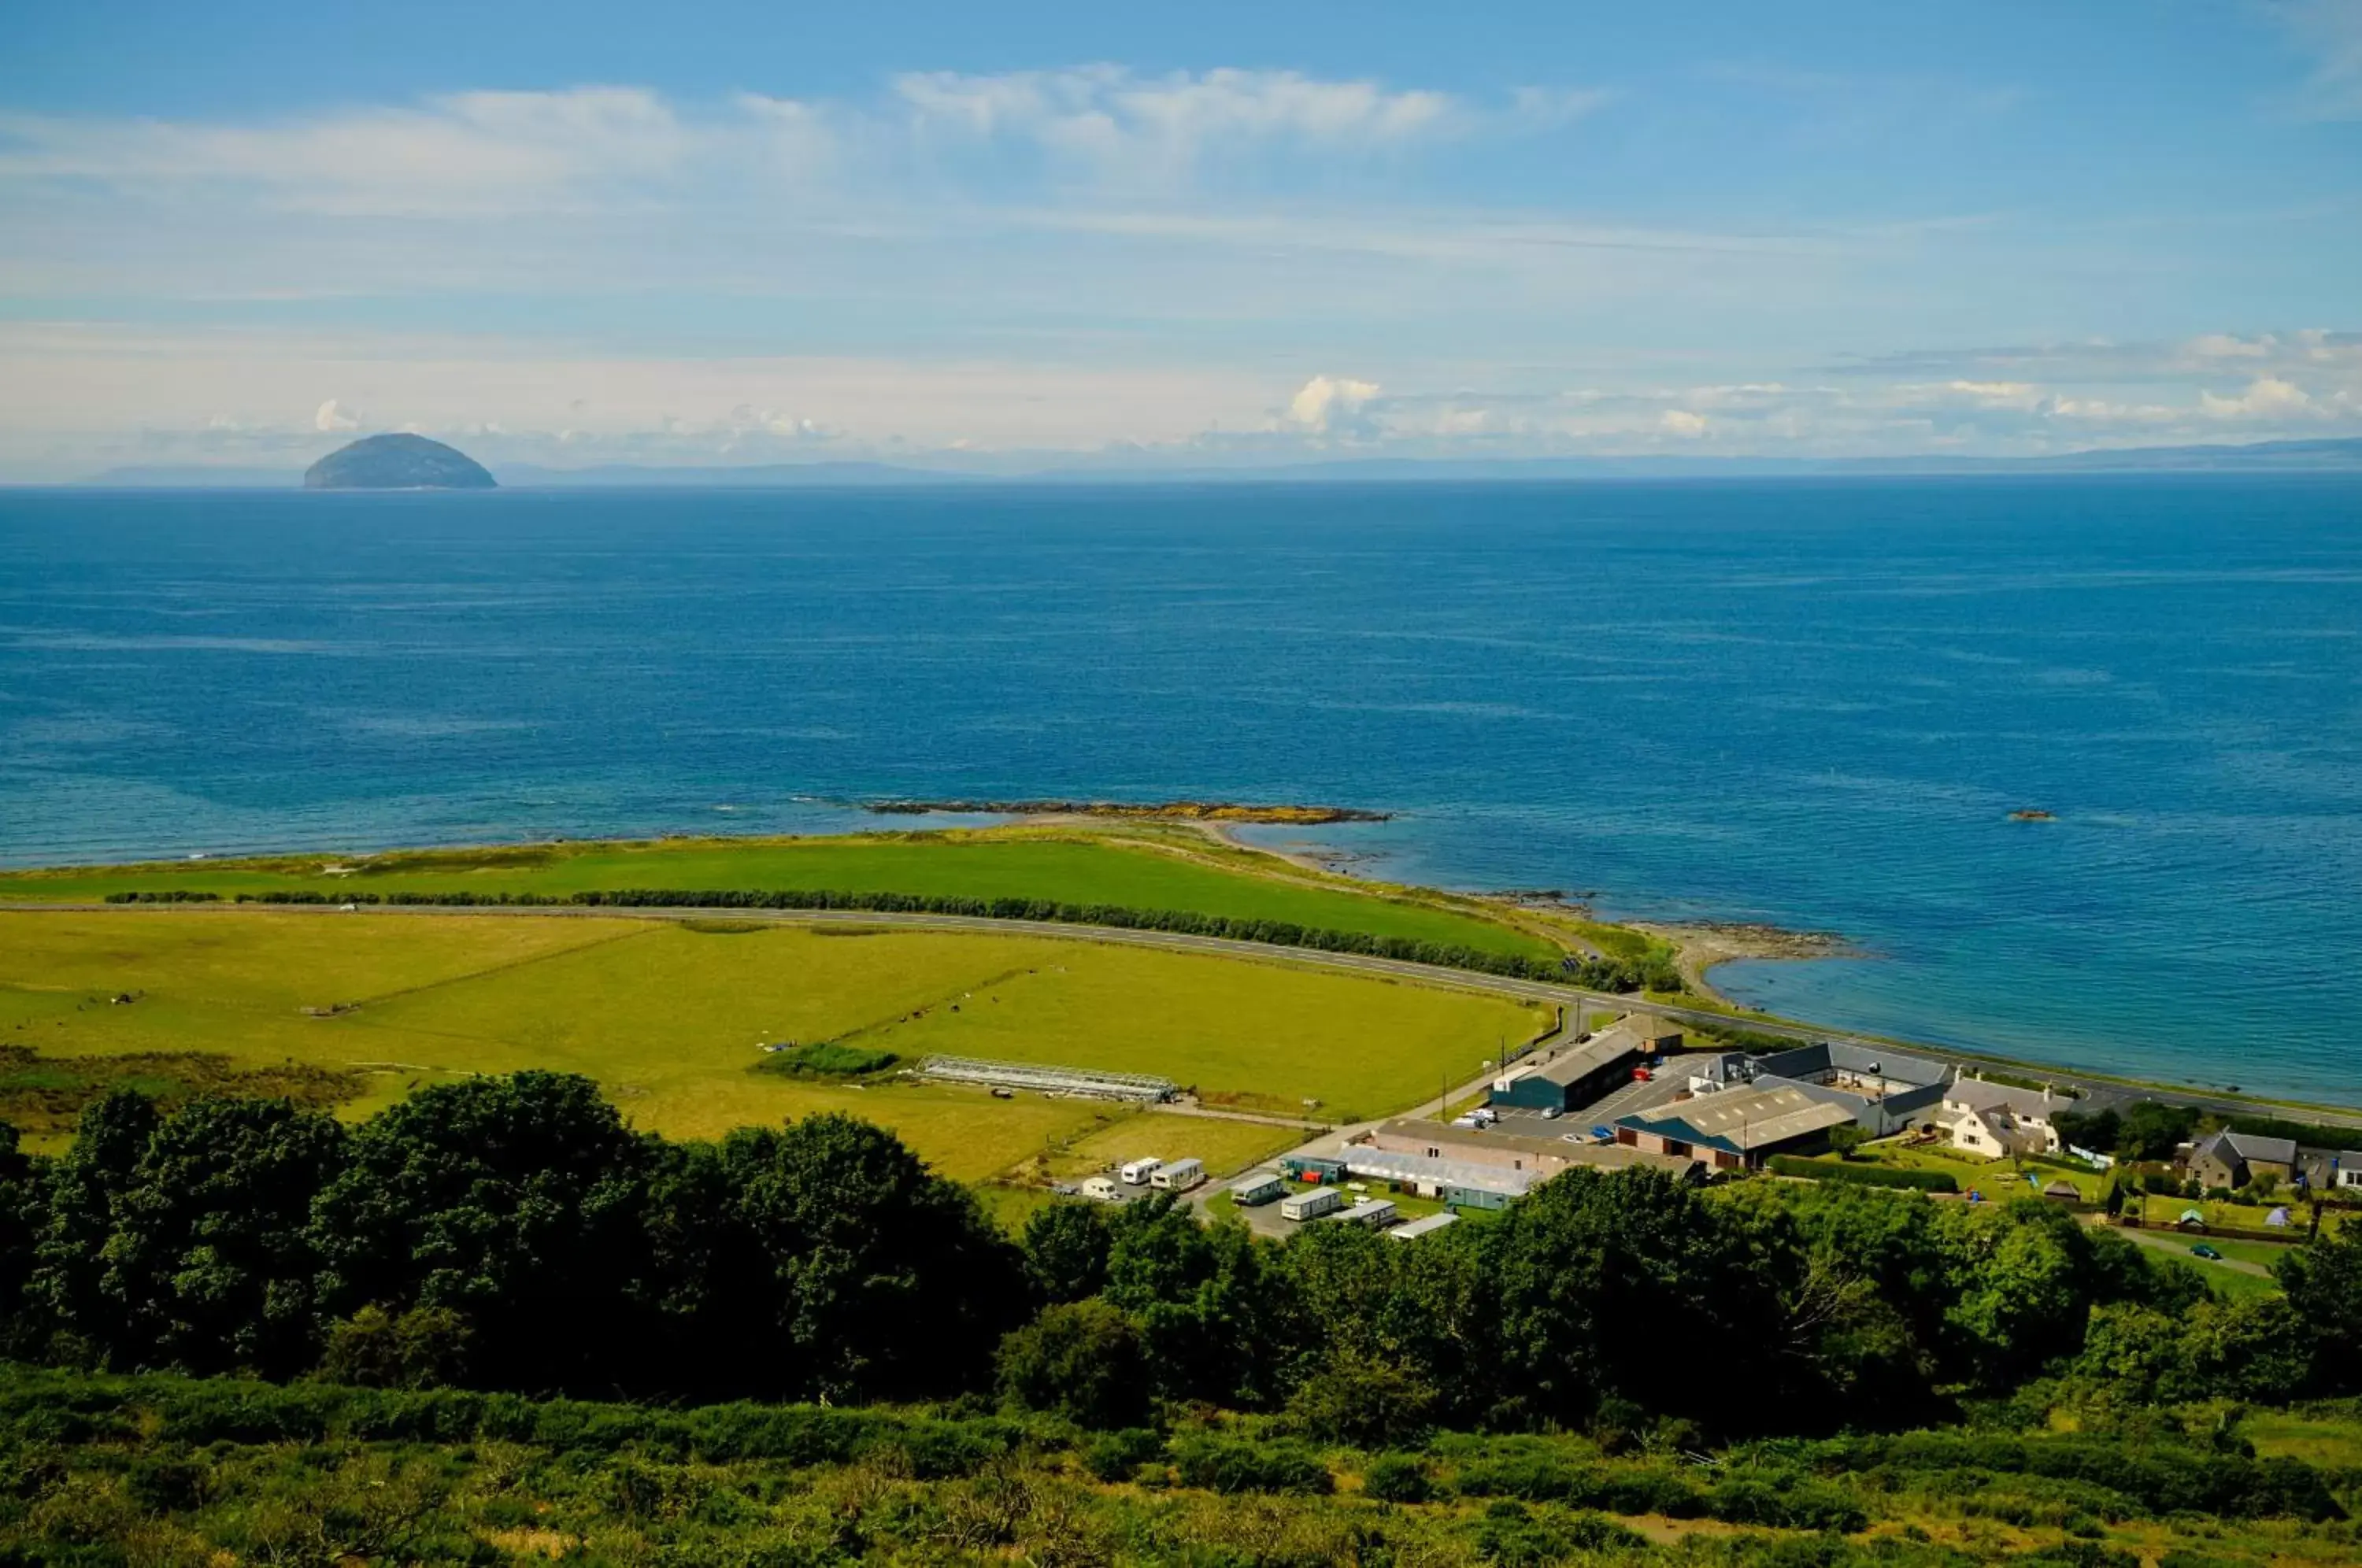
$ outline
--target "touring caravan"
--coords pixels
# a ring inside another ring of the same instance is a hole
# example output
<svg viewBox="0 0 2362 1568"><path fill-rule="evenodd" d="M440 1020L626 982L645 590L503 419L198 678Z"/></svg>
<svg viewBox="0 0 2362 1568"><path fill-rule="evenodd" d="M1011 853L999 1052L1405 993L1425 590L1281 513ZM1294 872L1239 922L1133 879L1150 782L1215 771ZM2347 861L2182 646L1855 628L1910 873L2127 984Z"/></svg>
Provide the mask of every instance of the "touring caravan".
<svg viewBox="0 0 2362 1568"><path fill-rule="evenodd" d="M1204 1166L1198 1159L1185 1157L1161 1165L1150 1175L1150 1185L1156 1189L1174 1192L1186 1192L1201 1184L1205 1178Z"/></svg>
<svg viewBox="0 0 2362 1568"><path fill-rule="evenodd" d="M1162 1159L1151 1157L1132 1160L1124 1164L1120 1172L1122 1182L1130 1186L1140 1186L1147 1184L1151 1177L1163 1165Z"/></svg>

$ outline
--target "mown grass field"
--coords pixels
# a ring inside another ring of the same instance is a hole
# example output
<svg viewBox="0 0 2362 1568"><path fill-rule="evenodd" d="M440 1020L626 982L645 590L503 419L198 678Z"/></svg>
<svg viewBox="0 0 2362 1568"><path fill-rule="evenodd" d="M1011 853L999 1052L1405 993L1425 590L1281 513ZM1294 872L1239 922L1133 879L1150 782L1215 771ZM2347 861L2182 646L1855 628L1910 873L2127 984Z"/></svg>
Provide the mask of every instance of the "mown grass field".
<svg viewBox="0 0 2362 1568"><path fill-rule="evenodd" d="M1373 1114L1414 1101L1446 1074L1469 1075L1500 1039L1540 1028L1540 1011L1498 999L1266 963L1032 936L719 923L706 930L671 921L539 916L132 910L109 913L0 913L0 1043L37 1048L44 1056L214 1052L244 1065L300 1063L365 1073L366 1092L344 1108L358 1116L451 1075L543 1067L592 1077L640 1127L691 1137L840 1109L892 1128L946 1173L969 1180L996 1176L1130 1113L1099 1105L1035 1097L997 1101L977 1090L902 1083L812 1084L754 1071L762 1041L854 1039L911 1056L935 1051L1157 1073L1241 1098L1312 1099Z"/></svg>
<svg viewBox="0 0 2362 1568"><path fill-rule="evenodd" d="M119 891L184 889L234 895L291 889L557 894L631 889L818 890L984 898L1014 897L1264 920L1544 956L1553 950L1543 940L1473 912L1362 890L1277 867L1209 845L1205 853L1184 853L1114 834L1057 837L1022 832L912 834L790 839L684 840L401 852L361 858L327 855L0 873L0 900L84 901Z"/></svg>

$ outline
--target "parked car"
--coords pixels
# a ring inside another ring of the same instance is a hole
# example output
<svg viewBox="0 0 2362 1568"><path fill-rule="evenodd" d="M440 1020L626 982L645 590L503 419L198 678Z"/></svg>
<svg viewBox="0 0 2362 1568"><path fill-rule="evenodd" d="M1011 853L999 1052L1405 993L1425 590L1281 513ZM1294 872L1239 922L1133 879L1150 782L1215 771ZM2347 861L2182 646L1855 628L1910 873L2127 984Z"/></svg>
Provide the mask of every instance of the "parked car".
<svg viewBox="0 0 2362 1568"><path fill-rule="evenodd" d="M1541 1113L1544 1120L1557 1120L1562 1115L1562 1108L1555 1106L1544 1107Z"/></svg>
<svg viewBox="0 0 2362 1568"><path fill-rule="evenodd" d="M2224 1255L2215 1248L2203 1242L2191 1247L2191 1255L2210 1261L2221 1261Z"/></svg>

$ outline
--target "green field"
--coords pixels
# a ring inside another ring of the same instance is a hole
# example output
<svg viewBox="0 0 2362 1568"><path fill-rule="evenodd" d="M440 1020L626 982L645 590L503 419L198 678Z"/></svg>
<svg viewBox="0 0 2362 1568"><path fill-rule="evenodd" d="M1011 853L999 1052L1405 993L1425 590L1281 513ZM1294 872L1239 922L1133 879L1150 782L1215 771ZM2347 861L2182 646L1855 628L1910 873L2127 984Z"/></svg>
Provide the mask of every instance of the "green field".
<svg viewBox="0 0 2362 1568"><path fill-rule="evenodd" d="M229 896L300 889L326 891L564 894L615 889L816 890L986 898L1010 897L1265 920L1540 956L1555 951L1540 938L1443 902L1385 896L1214 845L1187 850L1112 834L1056 837L1021 831L1009 834L918 834L793 839L688 840L405 852L361 857L327 855L0 873L0 900L87 901L119 891L201 890Z"/></svg>
<svg viewBox="0 0 2362 1568"><path fill-rule="evenodd" d="M723 922L703 929L665 919L148 909L99 913L0 913L0 1043L39 1051L35 1076L83 1057L218 1052L242 1066L301 1064L366 1075L346 1112L363 1115L421 1085L457 1075L543 1067L592 1077L636 1124L676 1136L702 1136L835 1109L891 1127L946 1173L974 1180L999 1175L1129 1113L1101 1105L1034 1097L996 1101L977 1090L889 1081L864 1086L802 1081L754 1071L761 1042L851 1039L911 1058L933 1051L1161 1074L1242 1103L1311 1099L1371 1116L1414 1102L1447 1075L1470 1076L1501 1038L1528 1036L1545 1022L1539 1010L1501 999L1331 971L1047 937ZM1287 1134L1259 1126L1250 1143Z"/></svg>

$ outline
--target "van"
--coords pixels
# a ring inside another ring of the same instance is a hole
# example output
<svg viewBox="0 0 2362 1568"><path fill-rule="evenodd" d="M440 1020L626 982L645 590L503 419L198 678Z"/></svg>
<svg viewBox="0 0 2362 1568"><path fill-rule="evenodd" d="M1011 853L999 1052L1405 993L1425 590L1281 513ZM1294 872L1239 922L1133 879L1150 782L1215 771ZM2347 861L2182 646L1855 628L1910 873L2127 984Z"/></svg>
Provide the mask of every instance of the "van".
<svg viewBox="0 0 2362 1568"><path fill-rule="evenodd" d="M1163 1160L1149 1156L1123 1164L1120 1172L1122 1182L1131 1186L1144 1186L1153 1175L1163 1165Z"/></svg>
<svg viewBox="0 0 2362 1568"><path fill-rule="evenodd" d="M1185 1157L1162 1165L1150 1175L1150 1186L1161 1191L1186 1192L1201 1184L1205 1178L1204 1167L1201 1162L1194 1158Z"/></svg>

